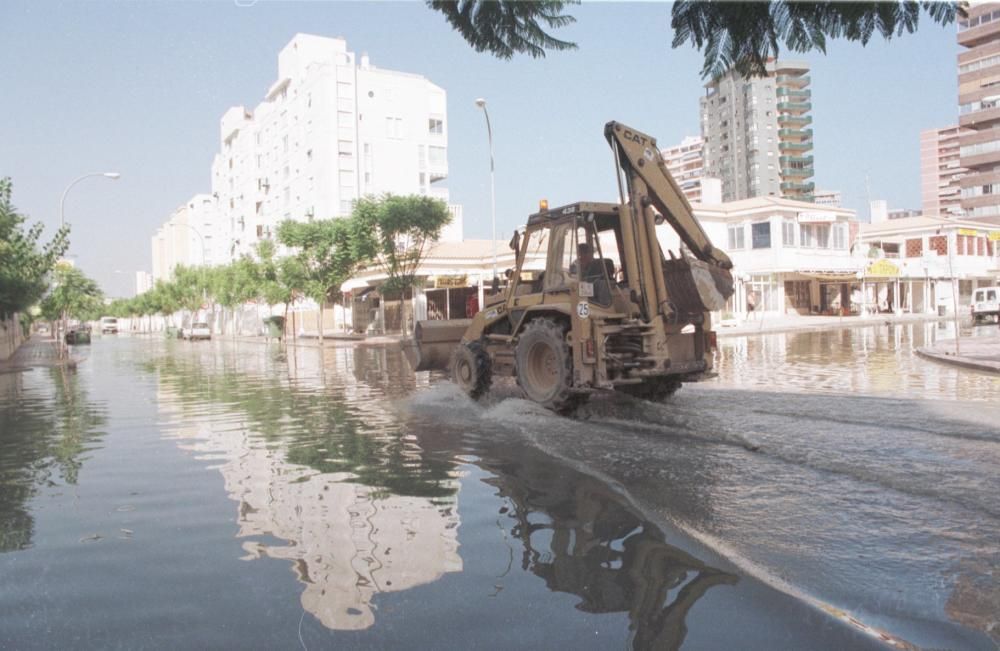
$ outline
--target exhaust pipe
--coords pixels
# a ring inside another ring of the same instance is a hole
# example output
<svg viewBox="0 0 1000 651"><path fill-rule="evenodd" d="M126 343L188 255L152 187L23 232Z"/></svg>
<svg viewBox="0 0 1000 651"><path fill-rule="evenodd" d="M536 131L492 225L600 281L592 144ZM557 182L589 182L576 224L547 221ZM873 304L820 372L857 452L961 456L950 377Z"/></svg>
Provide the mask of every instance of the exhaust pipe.
<svg viewBox="0 0 1000 651"><path fill-rule="evenodd" d="M453 319L451 320L430 320L420 321L415 325L413 338L403 342L403 350L414 371L449 370L452 355L472 321L471 319Z"/></svg>

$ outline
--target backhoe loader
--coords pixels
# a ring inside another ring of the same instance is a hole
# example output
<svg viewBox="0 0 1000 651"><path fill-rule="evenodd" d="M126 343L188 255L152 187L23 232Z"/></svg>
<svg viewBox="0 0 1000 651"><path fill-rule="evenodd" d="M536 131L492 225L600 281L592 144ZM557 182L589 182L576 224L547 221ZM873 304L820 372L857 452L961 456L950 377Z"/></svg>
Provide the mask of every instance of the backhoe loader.
<svg viewBox="0 0 1000 651"><path fill-rule="evenodd" d="M530 214L523 232L516 232L510 244L517 256L505 287L487 296L481 310L471 319L418 321L412 341L406 346L417 370L450 369L454 382L474 399L488 391L495 376L513 376L528 398L559 413L569 412L595 392L618 391L645 399L660 400L676 391L684 381L696 381L710 375L715 338L710 313L723 307L734 290L729 256L714 246L694 216L687 200L669 173L652 137L614 121L605 125L605 134L615 157L620 203L579 202ZM655 228L661 222L670 225L679 237L678 250L665 259Z"/></svg>

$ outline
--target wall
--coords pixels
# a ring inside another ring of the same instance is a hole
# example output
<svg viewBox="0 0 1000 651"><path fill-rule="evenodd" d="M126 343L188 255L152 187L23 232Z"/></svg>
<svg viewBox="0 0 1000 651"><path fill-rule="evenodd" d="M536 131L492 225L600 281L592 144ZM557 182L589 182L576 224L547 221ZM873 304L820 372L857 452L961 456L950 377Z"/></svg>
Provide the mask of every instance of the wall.
<svg viewBox="0 0 1000 651"><path fill-rule="evenodd" d="M12 318L7 320L0 320L0 360L5 360L11 357L23 342L22 329L19 322L18 315L14 314Z"/></svg>

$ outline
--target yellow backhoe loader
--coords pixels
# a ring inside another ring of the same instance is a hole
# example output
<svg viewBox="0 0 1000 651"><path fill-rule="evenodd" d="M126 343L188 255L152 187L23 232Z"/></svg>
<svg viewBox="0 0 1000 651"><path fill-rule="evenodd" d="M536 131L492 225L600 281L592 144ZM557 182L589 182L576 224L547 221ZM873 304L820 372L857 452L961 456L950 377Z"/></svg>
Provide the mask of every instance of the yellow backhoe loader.
<svg viewBox="0 0 1000 651"><path fill-rule="evenodd" d="M531 214L523 233L516 231L510 245L516 252L516 267L509 271L507 286L488 295L481 310L472 319L419 321L407 348L416 370L450 369L454 382L475 399L488 391L495 376L514 376L527 397L559 413L569 412L595 392L616 390L653 401L671 395L685 381L701 380L710 372L715 339L709 312L721 309L734 290L729 256L714 246L693 215L689 203L669 173L653 138L619 123L609 121L604 132L615 156L620 204L580 202ZM679 237L678 251L665 258L655 228L661 222L670 225Z"/></svg>

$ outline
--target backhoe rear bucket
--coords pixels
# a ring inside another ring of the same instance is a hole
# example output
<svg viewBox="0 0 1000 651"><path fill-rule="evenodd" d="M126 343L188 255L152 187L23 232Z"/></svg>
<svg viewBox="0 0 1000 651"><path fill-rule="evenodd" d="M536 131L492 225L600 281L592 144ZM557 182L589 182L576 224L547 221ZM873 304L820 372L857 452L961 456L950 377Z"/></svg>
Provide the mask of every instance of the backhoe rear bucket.
<svg viewBox="0 0 1000 651"><path fill-rule="evenodd" d="M403 341L403 350L415 371L448 370L453 351L459 344L472 319L453 319L451 320L428 320L416 322L413 339Z"/></svg>

